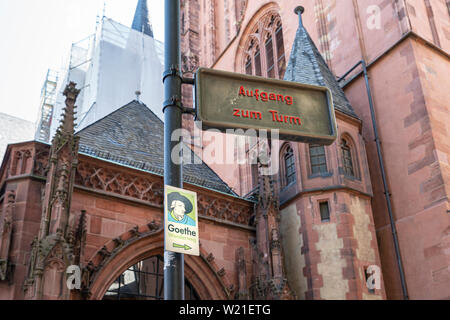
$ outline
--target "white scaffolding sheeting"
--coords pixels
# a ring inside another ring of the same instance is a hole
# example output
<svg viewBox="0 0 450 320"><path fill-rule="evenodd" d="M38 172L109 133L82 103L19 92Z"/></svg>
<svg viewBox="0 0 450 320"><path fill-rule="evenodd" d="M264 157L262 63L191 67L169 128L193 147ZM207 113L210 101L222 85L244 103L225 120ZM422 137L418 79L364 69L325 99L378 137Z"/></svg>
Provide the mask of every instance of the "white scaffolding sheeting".
<svg viewBox="0 0 450 320"><path fill-rule="evenodd" d="M67 71L62 88L70 81L77 83L77 87L82 89L77 101L77 130L80 130L104 117L137 98L136 92L140 91L139 100L149 108L162 120L163 88L162 80L163 66L163 44L151 37L105 17L95 35L89 37L73 45L71 54L70 65ZM61 90L59 90L50 131L50 140L58 127L64 105L64 98Z"/></svg>

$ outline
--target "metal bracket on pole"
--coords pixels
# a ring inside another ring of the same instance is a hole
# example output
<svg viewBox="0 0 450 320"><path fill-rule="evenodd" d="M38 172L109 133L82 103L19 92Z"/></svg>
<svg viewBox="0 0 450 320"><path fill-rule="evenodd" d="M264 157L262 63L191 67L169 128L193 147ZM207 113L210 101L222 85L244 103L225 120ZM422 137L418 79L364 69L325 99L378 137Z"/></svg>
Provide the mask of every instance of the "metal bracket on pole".
<svg viewBox="0 0 450 320"><path fill-rule="evenodd" d="M196 85L195 84L195 79L193 78L183 77L179 69L175 66L171 66L171 68L163 72L163 80L162 78L163 84L168 76L175 76L181 79L182 84Z"/></svg>
<svg viewBox="0 0 450 320"><path fill-rule="evenodd" d="M181 99L178 97L174 96L170 98L170 99L163 102L163 113L165 113L166 108L171 106L179 108L181 110L183 110L183 105L182 107Z"/></svg>
<svg viewBox="0 0 450 320"><path fill-rule="evenodd" d="M184 84L195 85L195 78L190 78L182 77L182 83Z"/></svg>
<svg viewBox="0 0 450 320"><path fill-rule="evenodd" d="M183 80L183 78L180 73L178 68L176 66L172 65L170 69L163 72L163 83L164 83L167 77L171 76L175 76Z"/></svg>
<svg viewBox="0 0 450 320"><path fill-rule="evenodd" d="M194 108L189 108L182 106L182 113L185 114L191 114L195 116L196 116L196 109Z"/></svg>
<svg viewBox="0 0 450 320"><path fill-rule="evenodd" d="M181 110L182 113L185 114L189 114L196 115L196 109L192 108L188 108L183 106L181 100L175 96L170 99L163 102L163 113L164 113L167 107L176 107Z"/></svg>

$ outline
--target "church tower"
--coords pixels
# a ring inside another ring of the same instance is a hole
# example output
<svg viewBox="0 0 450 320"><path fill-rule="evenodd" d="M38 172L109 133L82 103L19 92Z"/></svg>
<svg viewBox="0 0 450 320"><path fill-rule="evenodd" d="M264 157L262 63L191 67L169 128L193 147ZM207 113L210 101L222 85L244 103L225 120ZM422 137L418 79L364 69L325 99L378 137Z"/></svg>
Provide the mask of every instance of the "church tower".
<svg viewBox="0 0 450 320"><path fill-rule="evenodd" d="M137 30L135 31L141 32L153 38L154 37L152 27L149 18L149 13L147 4L147 0L139 0L137 6L135 14L132 25L132 29Z"/></svg>
<svg viewBox="0 0 450 320"><path fill-rule="evenodd" d="M79 116L76 125L77 132L134 100L144 104L162 120L163 88L161 79L163 71L163 44L155 39L150 21L147 0L138 0L133 21L130 27L121 24L107 17L103 17L97 26L95 33L86 39L73 44L70 63L65 76L60 77L61 83L76 82L81 91L77 100ZM62 110L64 106L64 97L59 89L50 126L48 138L51 139L55 133L62 115Z"/></svg>

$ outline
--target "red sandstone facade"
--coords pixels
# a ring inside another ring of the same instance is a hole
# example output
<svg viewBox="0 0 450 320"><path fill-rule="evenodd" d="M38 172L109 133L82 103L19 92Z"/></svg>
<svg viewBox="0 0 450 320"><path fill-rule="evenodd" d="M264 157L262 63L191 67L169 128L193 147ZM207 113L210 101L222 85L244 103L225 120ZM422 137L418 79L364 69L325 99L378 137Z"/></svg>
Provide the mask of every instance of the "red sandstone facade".
<svg viewBox="0 0 450 320"><path fill-rule="evenodd" d="M288 1L220 1L190 1L185 6L185 44L191 54L198 54L199 65L224 70L245 73L245 61L249 39L254 37L255 25L272 13L279 15L283 28L284 47L288 58L298 25L298 18L293 12L295 7L300 4L306 8L303 18L303 22L333 72L339 77L362 59L367 63L375 110L393 208L408 296L412 299L444 299L450 297L449 236L449 187L450 181L449 158L449 92L450 9L448 1L410 1L406 0L384 1L339 1L309 0L300 3ZM386 298L391 299L404 299L401 287L370 115L367 95L362 71L358 69L343 81L345 92L362 123L345 120L337 113L340 135L347 130L357 143L362 179L360 184L352 182L352 192L343 192L342 201L349 206L355 190L368 208L371 223L376 229L376 241L373 233L370 242L377 243L386 287ZM309 190L312 183L316 189L336 184L333 180L307 181L308 151L304 145L295 145L299 197L296 201L297 210L301 209L302 190ZM215 170L241 195L251 191L251 168L234 168L215 166ZM327 158L337 169L339 159L333 145L327 149ZM324 193L323 198L332 197L333 193ZM281 206L284 210L290 203Z"/></svg>
<svg viewBox="0 0 450 320"><path fill-rule="evenodd" d="M162 206L163 197L162 178L107 163L81 155L76 173L67 235L72 234L75 239L80 232L81 250L72 254L74 260L69 262L56 256L45 263L42 283L52 286L24 290L28 279L33 280L30 271L31 244L38 235L41 223L42 205L41 193L46 181L44 169L48 165L50 146L35 142L14 145L7 150L12 159L19 159L15 166L12 161L6 161L2 169L2 177L4 192L2 198L2 227L6 224L5 219L12 216L12 237L2 237L2 253L9 244L7 260L14 267L6 272L6 281L0 281L0 299L22 299L26 298L49 299L87 298L100 300L112 282L129 266L148 257L163 253ZM199 230L202 234L200 257L186 257L185 273L201 299L228 299L234 297L236 272L235 263L237 249L242 247L247 257L249 253L249 240L255 237L255 229L241 222L248 219L253 210L253 203L224 195L211 193L194 186L185 185L188 189L198 192L200 221ZM91 288L86 292L77 292L71 296L65 285L65 270L69 264L78 264L83 267L83 285ZM121 190L124 182L112 181L117 175L126 182L134 181L125 192ZM55 278L51 278L53 268L59 272Z"/></svg>
<svg viewBox="0 0 450 320"><path fill-rule="evenodd" d="M201 299L403 299L378 162L363 75L356 71L346 79L344 88L358 118L337 111L338 140L324 149L327 168L330 174L319 176L312 174L310 148L305 144L285 142L280 145L280 164L289 150L294 160L295 183L286 186L283 165L279 177L255 177L255 169L245 165L211 166L240 195L258 193L257 202L186 184L186 188L199 193L199 204L201 257L186 257L185 275ZM450 42L449 19L450 11L443 1L346 1L307 0L301 3L306 9L303 22L334 73L341 75L363 58L367 63L373 95L408 293L410 299L444 299L450 297L449 260L449 208L450 173L448 158L450 153L448 95L450 65L448 59ZM0 299L102 299L114 280L130 266L149 257L163 254L162 177L71 151L77 141L68 133L73 145L62 144L66 151L35 142L10 145L0 170ZM282 23L285 55L288 62L299 19L293 12L298 3L287 1L225 0L210 1L190 0L182 3L183 71L188 75L201 66L244 73L249 40L260 22L273 15ZM82 269L82 289L69 291L66 286L66 268L74 263ZM382 266L381 288L368 291L365 270L372 265ZM342 143L343 139L349 143L354 173L350 179L346 174ZM57 203L60 195L65 195L65 200L46 214L49 203ZM329 219L321 219L321 206L328 203ZM378 29L376 12L367 8L374 5L380 9L380 24ZM62 169L65 162L67 171L52 174L51 167ZM190 88L185 88L185 105L190 103Z"/></svg>

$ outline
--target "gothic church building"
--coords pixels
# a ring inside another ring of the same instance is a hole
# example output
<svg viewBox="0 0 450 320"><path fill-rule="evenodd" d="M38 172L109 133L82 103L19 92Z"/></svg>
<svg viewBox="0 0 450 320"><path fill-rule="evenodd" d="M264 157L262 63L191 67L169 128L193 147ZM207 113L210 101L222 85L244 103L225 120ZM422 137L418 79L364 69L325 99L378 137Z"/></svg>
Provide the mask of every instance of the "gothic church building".
<svg viewBox="0 0 450 320"><path fill-rule="evenodd" d="M185 256L185 299L313 299L444 299L450 297L450 255L449 197L450 187L448 105L450 32L448 22L450 10L442 1L365 1L307 0L303 1L211 0L184 0L181 5L182 71L186 77L192 76L199 66L328 87L332 91L338 128L338 139L330 146L281 141L279 151L280 172L273 176L260 175L265 165L199 163L183 165L184 187L198 193L200 257ZM0 299L163 299L163 123L153 111L163 107L134 100L123 106L111 106L113 112L78 131L75 126L76 102L80 92L75 83L68 83L64 90L65 106L60 125L50 144L34 141L10 144L0 168ZM153 34L148 19L146 1L139 0L133 29ZM69 266L79 266L80 283L78 289L66 286ZM191 87L183 88L183 105L192 105ZM367 286L367 279L379 270L378 287ZM186 129L192 129L192 116L184 115ZM257 145L247 145L246 154L252 154ZM193 154L206 146L192 145ZM351 68L362 60L364 67Z"/></svg>

